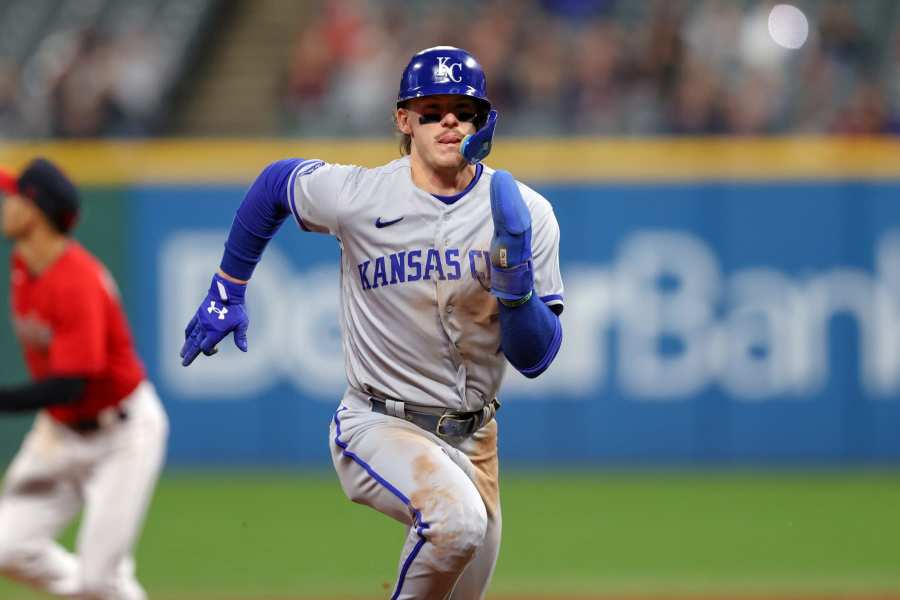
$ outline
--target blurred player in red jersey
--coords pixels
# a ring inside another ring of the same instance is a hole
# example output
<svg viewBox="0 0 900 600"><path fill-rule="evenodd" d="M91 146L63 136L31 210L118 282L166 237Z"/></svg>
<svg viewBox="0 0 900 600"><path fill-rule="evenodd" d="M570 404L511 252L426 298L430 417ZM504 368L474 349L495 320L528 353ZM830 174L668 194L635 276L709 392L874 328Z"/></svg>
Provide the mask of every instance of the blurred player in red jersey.
<svg viewBox="0 0 900 600"><path fill-rule="evenodd" d="M105 267L68 234L78 217L78 191L69 179L51 162L40 158L33 160L18 177L1 171L2 234L14 243L11 274L12 318L33 382L16 387L0 388L0 412L41 410L5 477L0 503L0 573L55 595L102 600L141 600L147 596L135 578L132 553L164 458L169 421L137 355L115 285ZM73 555L54 540L83 507L84 512Z"/></svg>

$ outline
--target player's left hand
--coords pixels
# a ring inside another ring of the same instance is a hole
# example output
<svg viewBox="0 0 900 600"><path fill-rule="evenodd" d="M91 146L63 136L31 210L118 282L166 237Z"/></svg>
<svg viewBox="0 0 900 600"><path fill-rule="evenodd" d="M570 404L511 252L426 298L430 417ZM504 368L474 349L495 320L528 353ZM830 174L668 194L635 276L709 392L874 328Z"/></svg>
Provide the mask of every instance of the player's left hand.
<svg viewBox="0 0 900 600"><path fill-rule="evenodd" d="M491 245L491 259L492 265L491 292L507 305L524 303L532 295L533 283L531 244L532 230L531 215L523 199L517 183L509 172L498 170L492 176L490 189L491 207L494 226L494 234Z"/></svg>
<svg viewBox="0 0 900 600"><path fill-rule="evenodd" d="M226 280L216 273L206 297L185 329L185 341L180 353L183 367L190 365L201 351L209 357L217 352L216 345L230 333L234 331L234 343L243 353L248 351L247 334L249 319L244 308L244 296L247 286Z"/></svg>

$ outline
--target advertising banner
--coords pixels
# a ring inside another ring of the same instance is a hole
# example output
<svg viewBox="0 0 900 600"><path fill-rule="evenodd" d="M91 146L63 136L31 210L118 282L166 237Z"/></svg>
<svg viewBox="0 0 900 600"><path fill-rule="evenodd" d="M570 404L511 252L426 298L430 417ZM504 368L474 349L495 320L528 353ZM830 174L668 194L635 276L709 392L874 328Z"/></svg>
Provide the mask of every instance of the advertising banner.
<svg viewBox="0 0 900 600"><path fill-rule="evenodd" d="M573 464L682 464L881 463L900 459L900 184L886 182L629 183L625 184L543 184L534 187L552 201L561 229L561 261L565 285L564 346L552 367L537 380L527 380L510 369L501 394L501 448L505 460ZM184 328L208 286L232 218L245 190L244 186L150 185L133 190L130 229L131 313L149 370L173 418L172 463L327 463L327 425L345 386L338 317L338 242L328 236L303 232L288 220L268 249L247 293L250 353L242 354L228 341L214 359L202 358L186 370L178 359Z"/></svg>

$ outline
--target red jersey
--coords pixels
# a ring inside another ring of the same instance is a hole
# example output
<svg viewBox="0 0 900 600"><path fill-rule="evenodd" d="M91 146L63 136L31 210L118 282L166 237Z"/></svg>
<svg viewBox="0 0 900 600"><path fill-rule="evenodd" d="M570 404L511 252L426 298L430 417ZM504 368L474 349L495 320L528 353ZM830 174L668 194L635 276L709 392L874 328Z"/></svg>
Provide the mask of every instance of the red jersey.
<svg viewBox="0 0 900 600"><path fill-rule="evenodd" d="M13 325L22 346L26 363L33 378L39 380L62 376L84 376L87 381L82 397L69 404L52 406L46 409L58 421L70 423L95 417L103 409L117 404L132 392L145 377L144 368L136 354L115 284L103 264L73 239L59 258L43 272L36 276L29 273L23 260L15 252L12 257L11 284Z"/></svg>

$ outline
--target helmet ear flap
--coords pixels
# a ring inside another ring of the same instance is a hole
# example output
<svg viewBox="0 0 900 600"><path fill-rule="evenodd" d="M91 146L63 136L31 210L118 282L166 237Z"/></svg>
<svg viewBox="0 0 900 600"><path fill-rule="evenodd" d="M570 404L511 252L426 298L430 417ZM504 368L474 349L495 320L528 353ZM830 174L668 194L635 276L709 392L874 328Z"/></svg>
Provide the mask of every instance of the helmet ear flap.
<svg viewBox="0 0 900 600"><path fill-rule="evenodd" d="M498 116L498 112L493 109L489 112L487 121L484 127L478 129L474 134L466 136L463 140L460 147L460 152L465 158L468 163L474 164L484 159L490 153L492 146L492 142Z"/></svg>
<svg viewBox="0 0 900 600"><path fill-rule="evenodd" d="M473 122L477 130L482 129L486 125L491 109L491 104L482 101L478 101L478 111L475 119Z"/></svg>

